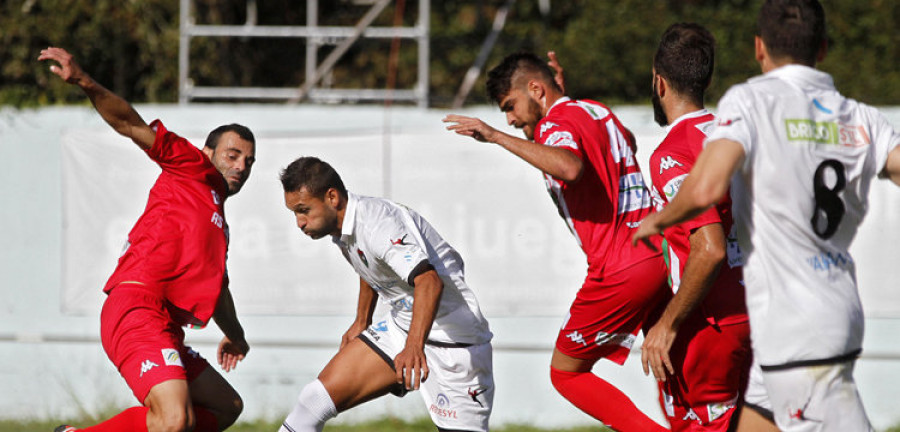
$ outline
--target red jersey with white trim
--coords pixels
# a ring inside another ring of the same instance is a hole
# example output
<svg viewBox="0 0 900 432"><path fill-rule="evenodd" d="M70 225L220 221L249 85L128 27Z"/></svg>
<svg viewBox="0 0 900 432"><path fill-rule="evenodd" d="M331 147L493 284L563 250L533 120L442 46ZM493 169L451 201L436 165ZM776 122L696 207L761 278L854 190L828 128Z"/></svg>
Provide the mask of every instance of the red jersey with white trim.
<svg viewBox="0 0 900 432"><path fill-rule="evenodd" d="M183 325L205 325L212 315L222 288L227 283L226 260L228 238L223 205L227 190L226 181L204 153L185 139L169 131L158 119L151 124L156 133L155 144L146 152L163 170L150 192L146 208L128 235L128 242L115 270L103 290L107 293L122 282L139 282L148 289L161 292L174 322Z"/></svg>
<svg viewBox="0 0 900 432"><path fill-rule="evenodd" d="M718 276L701 305L701 312L711 324L729 324L747 321L742 272L742 258L733 224L731 193L727 193L717 205L694 219L664 230L665 243L664 252L670 273L670 282L673 292L677 292L690 251L690 235L695 229L720 222L726 235L727 247L727 262L721 266ZM650 157L651 176L653 187L666 205L674 198L703 148L706 133L713 125L715 117L705 109L681 117L669 126L667 136Z"/></svg>
<svg viewBox="0 0 900 432"><path fill-rule="evenodd" d="M536 126L536 143L567 149L583 160L583 172L579 180L568 183L545 174L548 189L562 216L587 256L589 274L599 276L624 269L638 262L659 255L642 244L637 247L631 245L632 231L651 210L651 199L634 156L633 136L606 106L592 100L573 100L565 97L556 101L547 114Z"/></svg>

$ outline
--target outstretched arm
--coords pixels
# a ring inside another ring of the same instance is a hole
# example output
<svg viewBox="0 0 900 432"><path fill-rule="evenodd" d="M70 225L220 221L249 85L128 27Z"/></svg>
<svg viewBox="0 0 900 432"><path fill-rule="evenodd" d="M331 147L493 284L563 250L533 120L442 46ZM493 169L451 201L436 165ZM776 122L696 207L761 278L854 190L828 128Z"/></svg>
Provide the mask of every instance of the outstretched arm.
<svg viewBox="0 0 900 432"><path fill-rule="evenodd" d="M232 296L227 286L224 286L220 294L216 308L213 317L216 323L225 335L219 345L217 355L218 362L223 369L228 372L236 367L238 362L242 360L249 350L249 346L245 339L244 331L238 320L236 313Z"/></svg>
<svg viewBox="0 0 900 432"><path fill-rule="evenodd" d="M658 381L666 381L666 370L670 374L675 375L669 353L682 323L706 296L722 265L726 258L726 239L723 227L719 222L697 228L690 236L690 251L678 290L674 297L670 300L660 318L647 333L642 346L641 361L645 375L652 371Z"/></svg>
<svg viewBox="0 0 900 432"><path fill-rule="evenodd" d="M673 200L660 212L652 213L643 220L633 236L633 244L659 234L666 228L696 217L720 200L728 190L732 175L737 171L745 156L743 148L739 143L724 138L709 143L699 156L694 166Z"/></svg>
<svg viewBox="0 0 900 432"><path fill-rule="evenodd" d="M462 135L471 137L479 141L497 144L524 160L541 171L565 182L574 182L580 179L583 169L583 161L569 150L540 144L510 135L497 130L477 118L451 114L442 119L446 123L451 123L446 129Z"/></svg>
<svg viewBox="0 0 900 432"><path fill-rule="evenodd" d="M128 102L96 82L76 63L71 54L62 48L50 47L41 51L38 60L46 60L55 61L59 65L51 65L50 70L68 83L79 86L89 98L101 117L115 130L120 134L129 138L144 150L150 150L155 140L155 133Z"/></svg>

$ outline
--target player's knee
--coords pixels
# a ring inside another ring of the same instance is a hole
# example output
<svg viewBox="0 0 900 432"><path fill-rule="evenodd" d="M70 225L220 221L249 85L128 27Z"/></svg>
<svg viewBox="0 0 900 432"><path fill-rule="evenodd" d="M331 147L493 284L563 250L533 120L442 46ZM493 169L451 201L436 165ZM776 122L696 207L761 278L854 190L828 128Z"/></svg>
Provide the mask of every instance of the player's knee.
<svg viewBox="0 0 900 432"><path fill-rule="evenodd" d="M564 394L566 390L571 379L577 376L580 372L572 372L560 370L552 366L550 368L550 376L551 382L554 387L559 393Z"/></svg>
<svg viewBox="0 0 900 432"><path fill-rule="evenodd" d="M242 398L236 394L227 406L220 414L219 419L219 425L220 429L224 429L234 424L242 412L244 407Z"/></svg>
<svg viewBox="0 0 900 432"><path fill-rule="evenodd" d="M164 412L152 413L148 414L148 430L152 432L184 432L193 431L195 424L194 417L190 413L183 410L169 410Z"/></svg>

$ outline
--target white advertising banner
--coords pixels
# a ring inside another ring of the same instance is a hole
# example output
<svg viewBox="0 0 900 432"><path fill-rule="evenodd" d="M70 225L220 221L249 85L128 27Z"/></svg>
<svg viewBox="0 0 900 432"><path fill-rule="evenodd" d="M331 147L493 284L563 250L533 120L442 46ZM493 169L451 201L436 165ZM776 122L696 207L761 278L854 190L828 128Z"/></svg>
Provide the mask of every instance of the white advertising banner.
<svg viewBox="0 0 900 432"><path fill-rule="evenodd" d="M280 170L299 155L317 156L335 166L350 191L364 195L385 196L421 212L462 255L466 263L467 278L488 316L564 316L586 272L586 260L552 204L538 171L497 146L477 142L445 131L439 120L442 113L415 111L397 120L413 126L395 128L387 145L381 127L340 128L324 125L341 121L331 118L318 123L307 117L312 132L274 131L257 126L257 163L245 188L225 204L231 235L228 264L232 290L241 314L353 315L359 281L330 239L310 240L296 228L293 215L285 208L279 178ZM92 125L91 129L69 129L62 134L63 212L63 309L72 314L96 314L102 303L102 287L114 268L128 231L140 215L159 169L138 147L109 130ZM900 207L900 189L888 181L875 181L870 194L870 210L852 250L857 266L860 291L868 317L900 317L900 265L900 229L894 221ZM665 131L653 124L650 109L627 107L617 110L624 123L634 131L639 143L638 159L643 167ZM206 132L181 132L195 144L202 145ZM348 126L366 117L346 115ZM253 109L241 113L254 116Z"/></svg>

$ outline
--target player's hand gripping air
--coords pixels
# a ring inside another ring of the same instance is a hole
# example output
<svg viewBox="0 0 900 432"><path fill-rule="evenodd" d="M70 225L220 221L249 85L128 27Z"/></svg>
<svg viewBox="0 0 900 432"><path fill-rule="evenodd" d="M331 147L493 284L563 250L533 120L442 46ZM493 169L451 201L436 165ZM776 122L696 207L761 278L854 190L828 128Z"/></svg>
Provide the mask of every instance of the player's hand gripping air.
<svg viewBox="0 0 900 432"><path fill-rule="evenodd" d="M60 65L50 65L50 71L69 83L74 84L79 84L84 80L89 78L83 71L79 65L75 62L72 55L62 48L50 47L41 51L38 60L51 60L55 61Z"/></svg>

